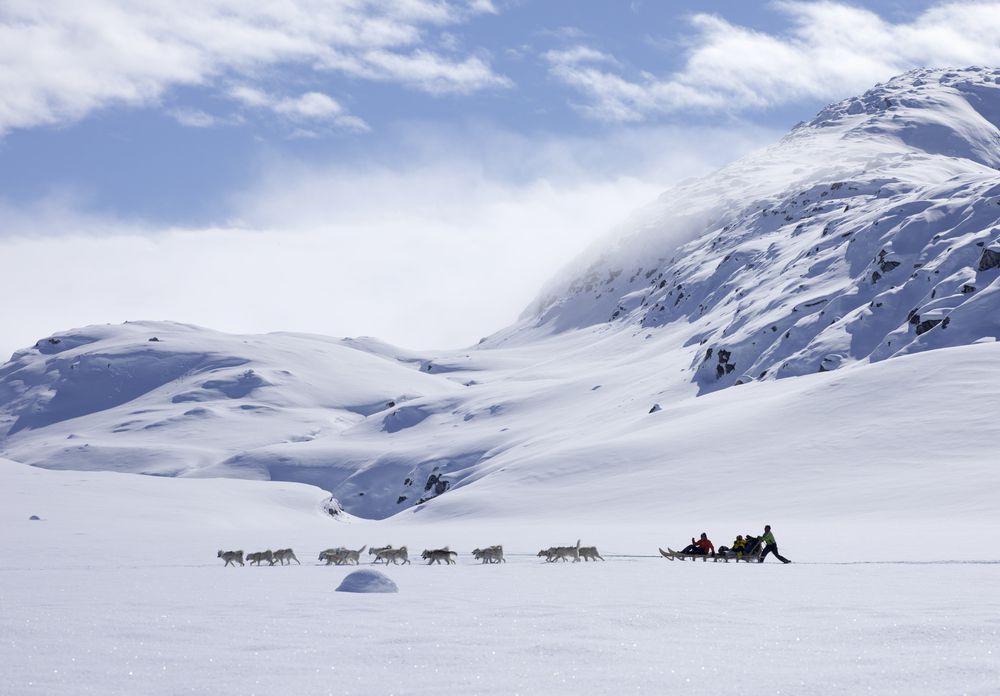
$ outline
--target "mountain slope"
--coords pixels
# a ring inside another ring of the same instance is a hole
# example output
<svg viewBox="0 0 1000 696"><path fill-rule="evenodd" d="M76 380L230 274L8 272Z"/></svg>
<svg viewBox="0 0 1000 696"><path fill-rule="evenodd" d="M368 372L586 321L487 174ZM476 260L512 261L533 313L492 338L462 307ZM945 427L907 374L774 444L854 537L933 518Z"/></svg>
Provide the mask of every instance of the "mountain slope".
<svg viewBox="0 0 1000 696"><path fill-rule="evenodd" d="M170 322L143 322L58 333L15 355L0 371L0 456L48 468L113 470L170 476L255 478L312 483L332 492L349 513L381 519L409 509L425 517L530 516L533 510L691 520L711 509L713 517L836 515L847 509L946 519L959 509L985 512L992 504L990 420L998 405L994 378L1000 322L1000 178L997 168L1000 71L971 70L915 71L827 109L769 149L667 193L629 222L630 233L583 256L515 324L468 350L416 354L374 341L282 334L234 336Z"/></svg>
<svg viewBox="0 0 1000 696"><path fill-rule="evenodd" d="M691 366L700 387L706 391L755 380L800 375L932 348L967 344L983 337L1000 337L1000 89L1000 71L972 69L960 71L917 70L857 97L831 106L771 148L666 194L638 218L633 233L579 261L525 316L516 329L493 337L494 344L606 321L646 329L683 321L691 326L690 344L702 346Z"/></svg>

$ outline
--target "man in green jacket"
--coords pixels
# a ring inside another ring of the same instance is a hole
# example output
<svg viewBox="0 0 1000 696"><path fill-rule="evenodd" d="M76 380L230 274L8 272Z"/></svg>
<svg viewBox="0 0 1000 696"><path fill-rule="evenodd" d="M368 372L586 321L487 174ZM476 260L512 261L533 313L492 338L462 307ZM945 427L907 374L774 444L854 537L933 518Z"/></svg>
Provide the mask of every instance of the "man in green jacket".
<svg viewBox="0 0 1000 696"><path fill-rule="evenodd" d="M763 563L767 554L772 553L779 560L785 564L792 562L779 554L777 545L774 537L771 531L770 525L765 525L764 532L760 538L765 544L764 550L758 562Z"/></svg>

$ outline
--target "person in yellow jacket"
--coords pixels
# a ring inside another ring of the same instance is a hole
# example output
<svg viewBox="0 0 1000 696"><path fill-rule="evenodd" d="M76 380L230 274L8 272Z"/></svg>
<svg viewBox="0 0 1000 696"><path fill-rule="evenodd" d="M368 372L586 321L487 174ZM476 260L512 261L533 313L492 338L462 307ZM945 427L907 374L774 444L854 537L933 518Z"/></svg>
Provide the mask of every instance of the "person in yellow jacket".
<svg viewBox="0 0 1000 696"><path fill-rule="evenodd" d="M758 561L759 563L763 563L767 554L772 553L779 560L784 563L790 563L791 561L780 555L778 549L775 539L771 531L770 525L765 525L764 532L760 539L765 544L765 548Z"/></svg>

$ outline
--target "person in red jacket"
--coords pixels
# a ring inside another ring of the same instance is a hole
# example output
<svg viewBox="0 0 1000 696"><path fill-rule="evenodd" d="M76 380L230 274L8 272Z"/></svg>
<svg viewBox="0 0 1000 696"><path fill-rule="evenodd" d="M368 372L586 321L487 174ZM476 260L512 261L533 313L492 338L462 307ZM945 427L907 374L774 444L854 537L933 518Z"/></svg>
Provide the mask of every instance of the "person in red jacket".
<svg viewBox="0 0 1000 696"><path fill-rule="evenodd" d="M715 548L712 542L707 538L707 534L703 532L697 542L693 537L691 540L691 544L683 549L682 553L702 555L715 554Z"/></svg>

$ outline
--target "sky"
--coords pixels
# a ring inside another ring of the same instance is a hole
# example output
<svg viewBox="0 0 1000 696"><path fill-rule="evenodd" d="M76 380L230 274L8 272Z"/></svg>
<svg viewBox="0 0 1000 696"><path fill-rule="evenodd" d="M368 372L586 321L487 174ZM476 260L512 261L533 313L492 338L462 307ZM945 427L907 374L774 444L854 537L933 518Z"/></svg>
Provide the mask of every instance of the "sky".
<svg viewBox="0 0 1000 696"><path fill-rule="evenodd" d="M341 336L372 335L412 349L460 348L511 323L557 270L675 182L710 171L767 144L823 107L916 66L1000 65L1000 2L757 2L617 0L290 0L280 3L245 3L232 0L47 0L6 0L0 4L0 360L47 335L93 323L165 318L235 332L301 331Z"/></svg>

